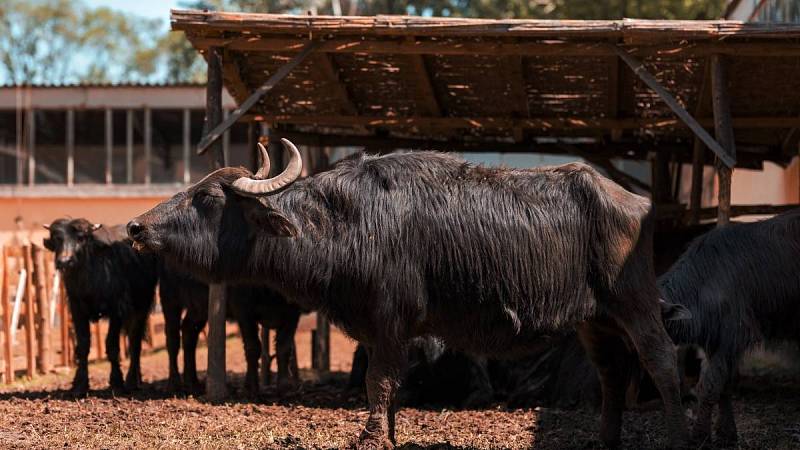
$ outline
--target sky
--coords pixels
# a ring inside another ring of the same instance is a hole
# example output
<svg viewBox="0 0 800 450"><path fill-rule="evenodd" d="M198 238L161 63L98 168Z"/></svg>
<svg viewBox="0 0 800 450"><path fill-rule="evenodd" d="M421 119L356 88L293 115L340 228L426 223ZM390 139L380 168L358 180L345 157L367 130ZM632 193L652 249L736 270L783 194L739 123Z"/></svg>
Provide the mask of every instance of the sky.
<svg viewBox="0 0 800 450"><path fill-rule="evenodd" d="M124 12L150 18L162 19L162 26L167 30L169 22L169 11L173 8L179 8L178 0L84 0L88 6L93 7L105 6Z"/></svg>

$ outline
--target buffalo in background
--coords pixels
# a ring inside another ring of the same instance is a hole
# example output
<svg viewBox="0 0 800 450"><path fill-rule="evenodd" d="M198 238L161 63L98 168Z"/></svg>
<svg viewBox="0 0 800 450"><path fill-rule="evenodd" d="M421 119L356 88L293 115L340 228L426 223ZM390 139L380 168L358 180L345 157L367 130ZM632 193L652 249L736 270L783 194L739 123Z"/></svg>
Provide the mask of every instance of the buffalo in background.
<svg viewBox="0 0 800 450"><path fill-rule="evenodd" d="M247 365L245 388L251 396L259 392L258 368L262 347L258 332L258 325L276 330L276 345L278 372L277 382L280 387L297 380L298 374L294 337L301 313L298 307L290 304L272 290L264 287L244 286L229 286L227 290L228 317L236 320L243 340ZM196 349L199 337L208 320L208 285L162 262L160 266L160 296L165 322L165 328L169 358L169 388L173 391L185 390L194 393L203 391L197 376L196 361ZM184 353L184 371L182 384L177 361L182 342ZM267 349L269 343L262 343Z"/></svg>
<svg viewBox="0 0 800 450"><path fill-rule="evenodd" d="M359 440L359 448L394 447L397 390L413 338L434 335L454 349L485 355L521 355L537 349L578 327L580 339L597 369L604 389L600 436L609 446L619 444L628 360L618 357L624 339L635 349L662 396L670 445L681 448L686 437L674 348L664 328L652 260L653 213L649 200L626 191L582 163L523 171L475 166L450 155L427 151L373 157L360 155L339 162L332 170L295 182L302 170L302 158L294 145L283 140L293 155L285 171L268 180L269 158L262 146L262 167L255 175L242 168L222 168L127 224L131 238L207 281L266 283L291 301L321 313L366 347L370 360L366 377L370 416Z"/></svg>
<svg viewBox="0 0 800 450"><path fill-rule="evenodd" d="M81 397L89 391L88 356L90 348L90 323L105 317L110 321L106 339L106 355L111 364L110 385L114 393L137 388L141 381L140 363L141 343L145 332L148 317L153 304L157 277L157 263L154 255L141 254L132 249L132 240L125 235L124 227L118 226L108 228L82 219L59 219L44 227L51 233L44 241L44 246L55 253L55 266L61 272L67 295L76 337L75 355L77 368L72 385L72 392ZM130 364L124 383L119 360L121 331L125 331L129 342Z"/></svg>

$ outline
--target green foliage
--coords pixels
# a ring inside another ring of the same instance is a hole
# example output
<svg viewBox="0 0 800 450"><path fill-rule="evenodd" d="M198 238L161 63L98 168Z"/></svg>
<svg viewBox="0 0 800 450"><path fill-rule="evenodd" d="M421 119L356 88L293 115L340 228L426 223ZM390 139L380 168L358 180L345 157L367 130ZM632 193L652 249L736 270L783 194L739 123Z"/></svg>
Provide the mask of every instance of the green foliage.
<svg viewBox="0 0 800 450"><path fill-rule="evenodd" d="M157 42L153 37L159 35L159 21L126 16L109 8L88 8L78 0L4 0L0 9L0 74L6 80L16 83L60 83L84 81L101 82L142 80L156 73Z"/></svg>

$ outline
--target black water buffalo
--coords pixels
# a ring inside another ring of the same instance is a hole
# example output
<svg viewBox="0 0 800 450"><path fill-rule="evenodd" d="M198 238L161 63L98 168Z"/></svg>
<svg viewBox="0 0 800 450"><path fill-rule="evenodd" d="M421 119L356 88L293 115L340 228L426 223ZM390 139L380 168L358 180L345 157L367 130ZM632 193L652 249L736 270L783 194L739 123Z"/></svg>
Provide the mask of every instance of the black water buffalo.
<svg viewBox="0 0 800 450"><path fill-rule="evenodd" d="M227 289L227 301L229 317L237 321L242 337L247 361L246 388L249 394L254 395L259 391L258 367L262 348L258 332L258 324L276 331L276 345L278 368L278 386L284 386L298 376L294 342L294 336L301 313L299 307L290 304L273 291L264 287L232 286ZM164 317L169 359L169 389L175 392L183 388L189 392L196 393L202 390L197 375L195 354L199 336L208 319L208 285L162 262L160 269L160 295ZM184 352L183 387L177 362L182 341Z"/></svg>
<svg viewBox="0 0 800 450"><path fill-rule="evenodd" d="M662 324L652 257L653 216L649 200L626 191L582 163L530 170L480 167L443 153L417 152L379 156L356 155L337 164L334 169L297 182L303 162L297 149L288 140L282 140L293 155L286 169L274 178L264 179L270 168L265 149L261 148L264 165L255 175L242 168L223 168L128 223L128 233L139 245L150 248L207 280L266 283L294 302L321 312L367 348L369 359L367 378L369 417L358 444L362 448L393 447L395 439L395 394L407 357L408 343L416 336L435 335L452 348L478 354L522 355L577 327L582 340L599 371L604 393L600 435L610 446L619 443L627 360L616 357L623 337L637 350L644 366L653 377L663 398L671 446L682 446L686 438L673 345Z"/></svg>
<svg viewBox="0 0 800 450"><path fill-rule="evenodd" d="M141 381L140 364L141 342L145 332L148 316L153 303L157 278L156 258L152 255L140 254L131 248L132 241L125 235L124 226L106 228L83 219L58 219L46 227L51 235L44 240L44 247L56 253L56 268L61 272L66 290L77 342L75 354L77 369L72 386L73 394L84 396L89 390L88 367L88 357L90 346L90 323L105 317L110 321L106 341L106 353L111 364L110 385L115 392L137 388ZM124 384L120 365L119 356L120 333L123 329L128 337L130 356L130 365Z"/></svg>
<svg viewBox="0 0 800 450"><path fill-rule="evenodd" d="M692 314L692 319L667 324L668 332L677 345L691 344L699 346L707 353L708 365L703 371L697 388L698 404L692 438L697 443L709 440L712 414L715 405L720 406L716 434L722 444L736 442L737 435L731 400L731 379L736 374L737 364L744 351L765 340L793 340L800 343L800 208L761 222L733 224L712 231L694 241L683 255L657 283L665 300L686 307Z"/></svg>

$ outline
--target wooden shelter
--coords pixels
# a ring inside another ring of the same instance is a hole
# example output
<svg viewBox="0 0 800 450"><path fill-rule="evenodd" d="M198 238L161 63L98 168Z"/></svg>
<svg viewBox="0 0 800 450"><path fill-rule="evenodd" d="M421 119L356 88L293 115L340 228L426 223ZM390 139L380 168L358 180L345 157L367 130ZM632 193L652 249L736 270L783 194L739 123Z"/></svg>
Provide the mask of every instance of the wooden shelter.
<svg viewBox="0 0 800 450"><path fill-rule="evenodd" d="M578 155L599 166L624 186L650 191L657 204L674 206L665 209L675 222L699 221L702 166L716 163L720 175L719 221L724 224L731 215L730 180L732 167L760 168L765 160L785 165L797 154L800 133L800 26L719 21L568 21L431 18L395 16L354 17L298 16L173 10L172 29L181 30L209 62L209 102L207 133L197 148L203 152L236 120L255 120L268 125L270 133L310 146L363 146L376 151L402 148L464 151L529 152ZM670 162L693 163L691 211L675 203L673 184L679 171L670 172ZM614 167L611 158L652 160L652 187ZM239 106L224 122L214 109L223 82Z"/></svg>

